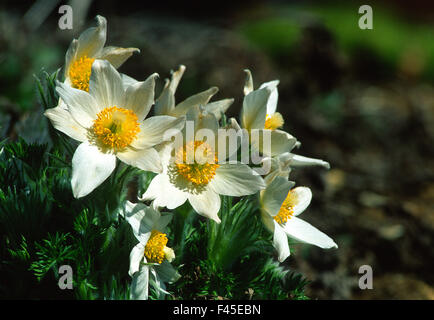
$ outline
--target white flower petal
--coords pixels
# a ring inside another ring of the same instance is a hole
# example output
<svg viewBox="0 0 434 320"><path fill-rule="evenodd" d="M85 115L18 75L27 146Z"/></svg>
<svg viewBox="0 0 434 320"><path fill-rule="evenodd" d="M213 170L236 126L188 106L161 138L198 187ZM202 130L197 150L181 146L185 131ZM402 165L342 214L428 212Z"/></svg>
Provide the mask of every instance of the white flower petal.
<svg viewBox="0 0 434 320"><path fill-rule="evenodd" d="M93 122L96 118L96 116L100 109L95 99L88 93L84 91L77 89L71 87L66 84L61 83L57 81L56 91L59 93L60 97L66 105L71 115L75 120L78 123L83 127L88 128L92 126Z"/></svg>
<svg viewBox="0 0 434 320"><path fill-rule="evenodd" d="M272 156L281 154L287 152L293 149L297 141L296 138L286 132L285 132L281 130L272 130L271 135L271 152L272 153L268 154Z"/></svg>
<svg viewBox="0 0 434 320"><path fill-rule="evenodd" d="M195 137L196 140L201 140L202 136L200 136L201 132L199 131L202 129L207 129L212 131L215 138L218 132L219 125L218 121L214 115L214 114L208 112L198 105L191 107L186 114L186 120L194 123L194 127ZM204 135L207 135L206 131L203 131Z"/></svg>
<svg viewBox="0 0 434 320"><path fill-rule="evenodd" d="M129 201L127 201L125 205L124 212L124 216L126 220L130 225L132 229L133 233L136 237L139 235L140 225L143 218L145 214L144 209L145 205L141 203L133 203ZM140 239L138 239L141 243Z"/></svg>
<svg viewBox="0 0 434 320"><path fill-rule="evenodd" d="M251 92L244 97L242 110L241 113L241 123L243 127L249 130L252 129L263 129L265 124L266 114L266 107L268 99L271 93L270 89L266 87Z"/></svg>
<svg viewBox="0 0 434 320"><path fill-rule="evenodd" d="M130 288L130 298L133 300L147 300L148 298L149 275L149 267L145 265L146 266L142 266L140 271L135 273L132 280Z"/></svg>
<svg viewBox="0 0 434 320"><path fill-rule="evenodd" d="M269 215L273 217L277 215L284 201L287 196L289 191L293 185L293 184L285 178L281 177L276 177L266 188L265 190L261 192L261 203L262 207L266 210Z"/></svg>
<svg viewBox="0 0 434 320"><path fill-rule="evenodd" d="M135 79L125 74L121 73L120 74L124 88L126 88L137 83L138 81Z"/></svg>
<svg viewBox="0 0 434 320"><path fill-rule="evenodd" d="M212 87L209 89L189 97L180 103L176 105L175 109L172 111L171 115L178 117L186 114L190 108L196 106L200 106L200 105L204 106L208 103L212 96L218 92L218 88L216 87Z"/></svg>
<svg viewBox="0 0 434 320"><path fill-rule="evenodd" d="M280 130L259 129L257 130L252 130L250 137L250 142L252 146L255 150L258 150L266 156L273 156L288 152L294 147L297 141L293 136L285 132Z"/></svg>
<svg viewBox="0 0 434 320"><path fill-rule="evenodd" d="M166 136L170 131L175 130L179 131L184 127L185 123L185 117L176 118L171 116L154 116L144 120L140 127L140 131L137 136L137 137L131 144L132 147L139 149L152 147L165 141L165 138L169 139L170 135Z"/></svg>
<svg viewBox="0 0 434 320"><path fill-rule="evenodd" d="M90 145L86 142L84 142L78 146L73 156L72 163L72 177L71 182L73 193L75 198L79 198L85 196L91 192L110 176L116 165L116 157L112 154L101 153L96 146Z"/></svg>
<svg viewBox="0 0 434 320"><path fill-rule="evenodd" d="M246 129L242 129L238 123L235 118L230 118L228 122L229 126L228 129L233 129L236 131L237 135L239 138L237 139L238 143L237 149L241 147L241 150L249 150L249 146L250 142L249 133ZM243 164L244 163L248 163L246 162L250 160L248 159L242 159ZM227 153L228 158L232 153L228 152ZM225 149L228 150L228 148Z"/></svg>
<svg viewBox="0 0 434 320"><path fill-rule="evenodd" d="M129 148L127 148L121 152L117 152L116 155L120 160L127 164L138 168L145 171L149 171L159 173L163 170L158 152L153 148L142 149L138 150Z"/></svg>
<svg viewBox="0 0 434 320"><path fill-rule="evenodd" d="M266 110L267 108L267 115L271 115L275 113L277 108L278 98L278 93L277 86L279 83L278 79L273 81L267 82L262 84L259 89L261 89L267 87L271 90L271 93L268 99L267 105Z"/></svg>
<svg viewBox="0 0 434 320"><path fill-rule="evenodd" d="M302 213L309 205L311 201L312 197L312 193L309 187L297 187L290 191L295 194L297 198L297 202L293 209L294 211L294 215L296 216Z"/></svg>
<svg viewBox="0 0 434 320"><path fill-rule="evenodd" d="M156 223L154 227L155 229L160 231L161 232L165 233L165 230L172 219L173 218L173 214L171 213L163 213L165 214L161 214L160 217Z"/></svg>
<svg viewBox="0 0 434 320"><path fill-rule="evenodd" d="M153 267L151 268L150 269L150 282L156 292L157 296L155 297L159 300L160 300L164 299L164 295L167 294L169 294L170 293L166 291L166 287L165 285L157 273L156 269L157 268Z"/></svg>
<svg viewBox="0 0 434 320"><path fill-rule="evenodd" d="M69 76L69 70L70 66L76 59L77 50L78 46L78 41L77 39L73 39L66 53L65 58L64 74L65 78L68 78Z"/></svg>
<svg viewBox="0 0 434 320"><path fill-rule="evenodd" d="M164 174L160 173L162 174L157 174L151 181L149 185L144 194L140 197L139 196L139 201L151 201L155 199L159 196L162 191L162 182L165 177L161 176ZM154 207L158 207L156 206L154 205Z"/></svg>
<svg viewBox="0 0 434 320"><path fill-rule="evenodd" d="M97 23L97 27L93 27L89 28L82 33L78 38L77 57L81 57L85 56L89 57L93 57L99 53L105 45L106 39L107 22L105 18L99 15L96 17Z"/></svg>
<svg viewBox="0 0 434 320"><path fill-rule="evenodd" d="M138 241L145 246L151 235L151 232L160 217L160 213L152 208L145 205L141 203L134 204L128 201L127 201L125 213L125 218L131 226L133 233Z"/></svg>
<svg viewBox="0 0 434 320"><path fill-rule="evenodd" d="M164 260L161 264L155 267L155 269L157 272L160 278L163 282L171 283L175 282L181 277L179 273L177 271L168 261Z"/></svg>
<svg viewBox="0 0 434 320"><path fill-rule="evenodd" d="M239 163L237 164L222 164L216 169L216 174L209 184L212 189L218 194L232 196L240 196L253 194L260 190L265 188L265 183L261 177L254 172L251 168L244 164Z"/></svg>
<svg viewBox="0 0 434 320"><path fill-rule="evenodd" d="M218 213L220 209L221 201L220 196L216 193L210 188L205 188L201 193L197 194L189 194L188 199L193 208L198 214L211 219L218 223L222 222L218 216Z"/></svg>
<svg viewBox="0 0 434 320"><path fill-rule="evenodd" d="M280 163L285 164L289 162L292 159L293 155L293 154L289 152L285 152L285 153L280 154L274 158Z"/></svg>
<svg viewBox="0 0 434 320"><path fill-rule="evenodd" d="M274 178L279 176L288 179L290 171L290 168L286 166L281 162L280 157L284 154L273 157L264 157L261 163L262 163L262 167L264 168L261 173L266 175L264 178L268 186L274 179Z"/></svg>
<svg viewBox="0 0 434 320"><path fill-rule="evenodd" d="M242 130L241 126L238 123L236 119L232 117L232 118L229 119L228 123L230 128L232 128L236 130L237 131L238 131Z"/></svg>
<svg viewBox="0 0 434 320"><path fill-rule="evenodd" d="M167 79L163 90L159 97L155 103L154 109L155 115L172 115L172 113L175 107L175 100L174 93L170 88L170 81L168 80Z"/></svg>
<svg viewBox="0 0 434 320"><path fill-rule="evenodd" d="M177 71L173 72L172 70L171 80L166 79L165 85L160 95L155 104L155 115L171 115L174 110L175 106L175 93L179 83L186 68L182 65L180 65Z"/></svg>
<svg viewBox="0 0 434 320"><path fill-rule="evenodd" d="M336 243L328 236L307 222L296 217L291 217L282 227L287 235L297 240L317 246L324 249L329 248L337 247Z"/></svg>
<svg viewBox="0 0 434 320"><path fill-rule="evenodd" d="M268 175L264 177L264 180L268 186L276 177L283 177L287 179L288 179L290 172L290 170L273 170L275 171L271 171Z"/></svg>
<svg viewBox="0 0 434 320"><path fill-rule="evenodd" d="M68 108L64 101L59 97L58 104L59 105L55 106L63 109L68 110ZM68 81L63 82L69 85L69 83L67 83Z"/></svg>
<svg viewBox="0 0 434 320"><path fill-rule="evenodd" d="M130 258L129 275L132 277L135 273L139 271L141 262L143 261L144 257L144 253L145 247L146 246L141 243L139 243L131 250L130 254Z"/></svg>
<svg viewBox="0 0 434 320"><path fill-rule="evenodd" d="M122 211L122 216L125 218L126 215L131 214L131 213L135 208L138 204L139 203L133 203L127 200L125 204L124 211L123 213Z"/></svg>
<svg viewBox="0 0 434 320"><path fill-rule="evenodd" d="M327 162L320 159L311 158L298 155L294 154L292 154L292 158L289 162L291 167L310 166L316 166L314 165L322 166L327 169L330 169L330 164Z"/></svg>
<svg viewBox="0 0 434 320"><path fill-rule="evenodd" d="M45 116L49 118L53 126L58 130L64 133L70 137L81 142L87 140L87 130L80 125L72 118L70 113L65 109L61 107L57 107L55 108L47 109L44 113Z"/></svg>
<svg viewBox="0 0 434 320"><path fill-rule="evenodd" d="M168 209L172 209L176 208L184 203L187 199L187 193L180 190L170 183L169 178L166 174L158 174L151 182L146 191L140 200L146 201L147 200L154 200L154 207L167 207Z"/></svg>
<svg viewBox="0 0 434 320"><path fill-rule="evenodd" d="M247 95L254 90L254 88L252 76L251 71L247 69L245 69L244 72L246 72L246 77L245 81L244 90L243 88L244 95Z"/></svg>
<svg viewBox="0 0 434 320"><path fill-rule="evenodd" d="M264 179L268 185L273 181L275 177L279 176L284 177L288 179L291 169L289 163L292 157L292 153L286 152L285 153L278 155L274 157L267 157L263 159L262 163L265 168L269 169L268 173Z"/></svg>
<svg viewBox="0 0 434 320"><path fill-rule="evenodd" d="M166 142L155 146L155 148L160 156L161 161L163 168L163 172L167 173L168 168L172 158L172 152L174 148L174 142Z"/></svg>
<svg viewBox="0 0 434 320"><path fill-rule="evenodd" d="M172 73L169 87L172 92L175 93L179 84L180 81L186 69L187 68L183 65L180 65L177 71L173 72Z"/></svg>
<svg viewBox="0 0 434 320"><path fill-rule="evenodd" d="M275 221L274 222L273 245L276 249L278 253L278 258L279 262L283 262L286 258L290 256L290 251L287 236L286 234L280 225Z"/></svg>
<svg viewBox="0 0 434 320"><path fill-rule="evenodd" d="M123 107L129 109L133 110L138 117L139 121L142 121L148 114L150 109L154 102L154 98L155 80L159 75L155 73L150 76L143 82L138 82L126 88L124 99Z"/></svg>
<svg viewBox="0 0 434 320"><path fill-rule="evenodd" d="M92 65L92 69L89 84L89 94L94 97L101 109L115 106L122 107L124 95L124 91L122 79L117 70L106 60L95 60Z"/></svg>
<svg viewBox="0 0 434 320"><path fill-rule="evenodd" d="M238 160L237 153L241 146L246 148L240 150L248 150L248 134L247 130L239 131L234 127L231 123L231 127L225 128L221 128L217 129L217 141L214 142L215 146L215 151L219 162L224 163L226 162L231 163L236 163ZM244 160L248 161L248 159L241 159L242 162ZM246 143L245 145L242 143Z"/></svg>
<svg viewBox="0 0 434 320"><path fill-rule="evenodd" d="M98 58L101 59L109 61L116 69L120 67L134 52L139 52L141 51L137 48L125 48L110 46L108 46L103 48L101 52L99 53Z"/></svg>
<svg viewBox="0 0 434 320"><path fill-rule="evenodd" d="M267 105L267 114L269 114L271 115L275 113L277 108L278 98L278 92L277 88L275 88L270 95Z"/></svg>
<svg viewBox="0 0 434 320"><path fill-rule="evenodd" d="M214 114L214 115L218 121L222 118L221 117L233 103L234 99L230 98L232 99L225 99L209 103L205 106L205 110L210 113Z"/></svg>

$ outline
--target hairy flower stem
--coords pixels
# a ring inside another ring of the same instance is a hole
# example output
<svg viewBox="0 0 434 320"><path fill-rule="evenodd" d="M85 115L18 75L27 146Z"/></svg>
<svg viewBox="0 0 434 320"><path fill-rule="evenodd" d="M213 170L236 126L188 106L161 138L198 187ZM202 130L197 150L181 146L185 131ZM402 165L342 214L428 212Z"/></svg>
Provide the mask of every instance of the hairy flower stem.
<svg viewBox="0 0 434 320"><path fill-rule="evenodd" d="M252 205L253 199L246 197L234 205L232 205L232 197L222 196L222 208L220 212L222 222L218 224L212 221L207 221L209 233L208 242L208 259L212 261L216 266L224 270L229 268L247 252L247 250L253 246L259 234L251 231L255 230L254 225L256 222L254 215L254 206Z"/></svg>

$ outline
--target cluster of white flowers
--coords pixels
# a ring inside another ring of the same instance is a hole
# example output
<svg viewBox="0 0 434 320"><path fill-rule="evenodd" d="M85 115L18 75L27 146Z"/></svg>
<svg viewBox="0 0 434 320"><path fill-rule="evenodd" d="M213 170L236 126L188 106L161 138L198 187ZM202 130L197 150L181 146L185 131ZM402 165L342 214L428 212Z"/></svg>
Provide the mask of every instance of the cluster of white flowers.
<svg viewBox="0 0 434 320"><path fill-rule="evenodd" d="M133 298L144 299L148 298L148 286L151 281L162 293L166 292L164 283L175 280L179 275L170 263L176 255L167 245L168 240L165 229L171 219L171 213L159 211L163 208L176 209L188 200L195 212L220 224L219 212L221 204L220 195L240 197L255 194L259 194L263 223L273 234L273 244L282 263L289 255L288 236L302 242L313 244L323 248L337 247L333 240L311 225L297 217L310 203L312 196L310 189L306 187L293 188L295 183L288 180L292 168L305 165L317 165L328 167L328 163L321 160L303 157L290 152L300 143L294 137L281 129L284 123L282 115L276 111L278 99L278 80L265 83L255 90L251 74L248 70L240 119L241 127L233 117L224 126L220 127L221 118L234 100L230 99L209 102L218 89L213 87L175 104L175 92L185 70L183 65L173 73L156 100L154 95L155 85L158 75L153 73L144 81L138 81L115 70L135 52L140 52L135 48L105 47L106 35L106 18L97 16L97 27L88 29L72 42L66 54L63 82L58 82L56 89L60 97L58 106L44 112L54 127L80 143L73 156L71 185L74 197L79 198L89 194L111 175L116 166L116 158L128 165L157 174L138 201L152 201L149 206L141 202L135 203L127 202L125 206L125 217L139 243L132 249L130 257L131 294ZM250 151L256 150L260 156L260 164L270 169L264 172L244 161L226 161L231 154L224 145L229 130L236 133L240 145L247 143ZM188 133L186 122L193 123L193 133ZM152 105L155 116L148 117ZM201 134L205 129L209 133L206 138ZM179 143L175 143L172 138L177 134Z"/></svg>

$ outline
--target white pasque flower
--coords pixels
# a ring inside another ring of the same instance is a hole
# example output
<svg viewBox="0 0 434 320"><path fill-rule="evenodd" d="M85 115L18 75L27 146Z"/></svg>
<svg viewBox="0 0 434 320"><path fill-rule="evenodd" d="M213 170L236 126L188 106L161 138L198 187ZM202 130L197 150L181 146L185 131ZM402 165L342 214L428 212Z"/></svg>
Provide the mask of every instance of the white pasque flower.
<svg viewBox="0 0 434 320"><path fill-rule="evenodd" d="M306 157L288 152L272 157L265 157L262 161L262 166L270 169L268 174L264 178L267 184L270 184L273 179L278 176L288 178L290 173L293 168L309 166L321 166L327 169L330 169L330 164L324 160L313 158Z"/></svg>
<svg viewBox="0 0 434 320"><path fill-rule="evenodd" d="M156 116L145 119L154 101L155 78L159 75L153 74L144 81L125 87L119 73L108 61L97 60L93 63L88 92L73 88L63 83L58 82L56 89L66 106L66 109L59 107L47 109L44 115L48 117L55 128L81 143L76 150L72 159L72 177L71 181L73 193L76 198L82 197L88 194L103 182L109 176L116 166L116 157L127 164L134 166L146 171L158 172L162 170L158 152L152 147L162 142L165 131L171 128L183 129L185 119L166 116Z"/></svg>
<svg viewBox="0 0 434 320"><path fill-rule="evenodd" d="M129 274L132 278L132 282L130 290L130 295L131 299L140 300L144 300L148 299L149 283L153 284L157 290L158 294L167 294L164 283L176 281L180 276L170 263L175 257L174 250L166 246L168 241L165 231L166 227L172 218L172 214L163 214L156 210L141 203L135 204L127 201L125 209L125 218L130 225L135 236L139 242L132 250L130 254L130 263Z"/></svg>
<svg viewBox="0 0 434 320"><path fill-rule="evenodd" d="M171 80L166 79L165 85L159 97L156 101L155 108L155 115L168 115L177 117L185 115L192 107L203 106L206 111L213 113L218 120L220 120L221 114L226 112L229 107L233 103L234 99L225 99L209 103L209 101L218 91L218 87L212 87L204 91L191 96L179 103L175 105L175 96L176 90L186 68L184 65L180 65L177 71L173 72L172 71Z"/></svg>
<svg viewBox="0 0 434 320"><path fill-rule="evenodd" d="M191 119L195 119L194 124L196 133L193 139L182 139L183 143L177 146L173 143L162 146L160 155L164 171L154 178L140 200L154 200L154 206L172 209L182 205L187 199L197 213L220 223L221 221L218 215L221 203L220 195L235 196L241 196L253 194L266 187L263 179L248 166L236 161L226 161L226 156L230 156L225 152L218 153L219 135L223 134L218 128L218 122L213 114L202 110L198 112L199 107L191 109L187 115L187 128ZM211 134L206 141L198 138L199 129L208 129Z"/></svg>
<svg viewBox="0 0 434 320"><path fill-rule="evenodd" d="M295 184L282 177L277 177L260 193L261 211L261 216L267 229L273 233L273 244L277 251L279 261L282 262L290 255L288 240L288 236L301 242L311 244L325 249L332 248L337 248L337 244L328 236L310 224L298 217L308 206L311 202L312 196L311 190L306 187L298 187L291 189Z"/></svg>
<svg viewBox="0 0 434 320"><path fill-rule="evenodd" d="M297 143L296 138L286 132L279 129L283 126L284 122L282 115L275 110L277 109L278 95L277 86L279 82L278 80L263 83L258 89L254 90L252 76L249 70L244 70L247 74L246 82L244 88L245 95L241 112L241 127L234 118L230 119L231 126L237 130L243 128L248 131L249 137L243 136L244 139L250 138L250 144L260 151L266 156L274 156L285 152L289 152ZM270 136L270 141L271 145L267 145L265 138L266 134Z"/></svg>
<svg viewBox="0 0 434 320"><path fill-rule="evenodd" d="M107 22L105 18L100 15L96 16L97 26L89 28L82 33L79 38L72 41L66 53L64 71L65 83L77 89L88 91L92 63L97 59L109 61L113 67L118 68L135 52L140 52L139 48L125 48L110 46L105 47L107 32ZM135 80L122 74L123 79L127 82ZM62 105L61 100L58 105Z"/></svg>

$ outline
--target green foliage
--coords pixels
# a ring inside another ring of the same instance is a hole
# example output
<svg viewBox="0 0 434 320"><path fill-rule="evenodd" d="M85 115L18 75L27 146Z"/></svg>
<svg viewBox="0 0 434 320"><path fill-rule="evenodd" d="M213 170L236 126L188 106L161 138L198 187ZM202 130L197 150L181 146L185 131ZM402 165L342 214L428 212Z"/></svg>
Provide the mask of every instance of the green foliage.
<svg viewBox="0 0 434 320"><path fill-rule="evenodd" d="M267 19L255 20L254 22L246 21L241 24L238 28L238 31L247 38L252 45L263 50L273 57L277 58L292 51L295 43L299 38L301 30L300 25L293 20L285 17L272 17Z"/></svg>
<svg viewBox="0 0 434 320"><path fill-rule="evenodd" d="M58 265L64 262L65 264L70 263L74 253L72 246L66 244L69 236L69 234L59 234L57 233L53 236L48 233L48 239L44 239L42 245L36 242L35 244L37 260L32 263L29 270L33 271L37 279L40 280L45 276L48 271L52 270L57 276Z"/></svg>
<svg viewBox="0 0 434 320"><path fill-rule="evenodd" d="M58 70L51 75L44 71L42 74L43 78L41 79L35 76L36 85L38 94L38 99L40 104L46 109L57 106L58 97L55 90L56 80L58 79L58 75L60 70Z"/></svg>
<svg viewBox="0 0 434 320"><path fill-rule="evenodd" d="M13 103L14 112L23 113L32 110L34 106L35 87L32 74L41 70L52 70L61 64L64 59L64 47L56 43L55 37L42 35L32 32L27 28L23 26L22 14L2 8L0 20L2 21L2 26L6 26L7 30L14 30L10 31L3 30L0 35L1 50L0 57L0 82L1 92L0 96Z"/></svg>
<svg viewBox="0 0 434 320"><path fill-rule="evenodd" d="M380 5L371 5L373 9L373 30L360 30L358 23L359 19L362 15L357 12L361 3L342 5L325 4L305 5L278 5L269 11L270 15L255 19L244 21L237 28L239 33L246 37L251 44L276 58L289 55L299 43L305 26L316 23L323 24L334 36L340 49L351 57L366 54L372 54L380 60L383 65L392 68L399 68L406 56L411 57L414 64L423 66L422 75L430 80L434 79L434 44L431 40L432 34L432 26L424 23L411 24L402 20L395 14L391 14L389 10Z"/></svg>
<svg viewBox="0 0 434 320"><path fill-rule="evenodd" d="M282 267L273 258L275 250L271 245L271 235L264 229L260 220L256 199L252 197L246 197L233 205L231 197L223 197L220 215L222 222L218 224L200 217L185 205L176 213L169 233L177 255L174 264L183 263L180 269L181 278L168 289L173 292L172 299L308 299L304 294L304 286L308 283L302 276Z"/></svg>
<svg viewBox="0 0 434 320"><path fill-rule="evenodd" d="M118 208L125 198L125 187L136 171L126 166L118 166L118 170L92 195L78 200L73 198L70 183L71 170L69 160L59 151L67 148L57 147L50 148L46 145L28 144L20 138L17 142L2 142L0 146L0 252L1 259L0 270L0 298L47 298L112 299L116 298L123 299L128 295L129 278L128 274L129 254L134 242L129 225L117 216ZM64 264L70 264L74 271L74 291L60 290L58 286L58 267ZM114 195L107 198L107 194Z"/></svg>
<svg viewBox="0 0 434 320"><path fill-rule="evenodd" d="M2 142L0 158L0 220L1 248L0 297L67 299L128 299L130 279L128 272L130 251L137 242L133 236L129 225L118 213L126 198L126 186L138 177L138 190L142 191L149 183L152 176L121 165L111 177L91 194L83 199L73 199L70 184L71 170L67 160L56 147L49 149L47 145L28 144L21 139L13 143ZM303 288L306 283L300 276L286 270L273 260L274 249L269 245L271 235L264 230L257 211L257 200L253 197L244 198L233 205L231 197L223 197L221 212L222 224L217 224L199 217L187 203L176 210L168 234L177 256L174 265L180 267L181 279L166 288L174 299L216 299L220 297L227 299L270 299L304 298ZM58 289L58 268L64 264L70 264L73 270L74 288L72 292ZM151 287L150 299L162 298Z"/></svg>
<svg viewBox="0 0 434 320"><path fill-rule="evenodd" d="M352 6L345 6L335 7L320 6L311 9L336 36L337 40L344 50L354 54L362 48L366 48L379 56L383 62L390 65L397 66L403 57L403 53L417 53L414 57L418 59L420 54L426 65L425 73L432 78L434 75L434 45L430 40L432 33L432 26L421 24L411 24L399 20L397 16L391 14L381 6L373 6L373 30L361 31L358 26L358 20L361 14L356 14L358 7Z"/></svg>
<svg viewBox="0 0 434 320"><path fill-rule="evenodd" d="M130 276L128 275L130 250L138 243L122 214L126 199L135 199L145 191L154 175L119 162L110 177L88 196L78 199L73 199L71 187L71 160L77 144L60 133L52 130L50 144L29 144L21 138L14 142L6 141L0 142L0 298L39 299L129 299ZM173 219L168 234L170 243L177 255L173 265L178 268L182 278L166 287L170 296L164 296L154 288L158 284L150 278L150 299L216 299L220 297L227 299L270 299L305 298L303 291L306 282L301 277L285 269L273 260L275 250L270 246L271 234L265 231L259 217L257 198L251 195L235 202L233 198L223 196L220 215L222 222L218 224L197 215L188 202L173 211ZM54 89L57 73L50 75L45 73L37 82L41 102L45 109L57 105L58 98ZM61 290L58 285L60 265L71 265L73 272L73 290Z"/></svg>

